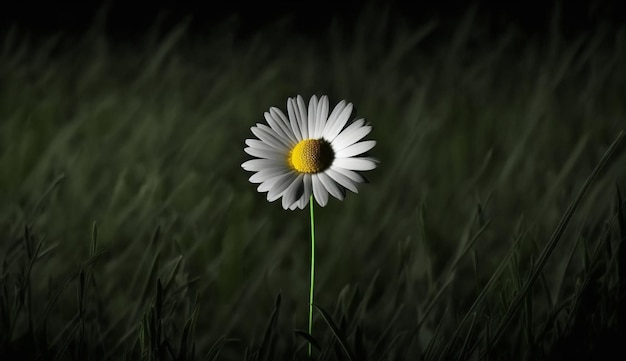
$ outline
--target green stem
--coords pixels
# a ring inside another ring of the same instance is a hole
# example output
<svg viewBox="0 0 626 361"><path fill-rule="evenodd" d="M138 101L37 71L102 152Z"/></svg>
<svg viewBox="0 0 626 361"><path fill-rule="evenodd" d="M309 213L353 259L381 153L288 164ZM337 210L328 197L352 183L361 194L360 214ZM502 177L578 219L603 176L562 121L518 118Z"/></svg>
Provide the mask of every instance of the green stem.
<svg viewBox="0 0 626 361"><path fill-rule="evenodd" d="M310 209L311 231L311 258L310 279L309 312L308 332L312 335L312 318L313 310L314 290L315 250L315 244L314 221L314 204L313 206L314 199L312 194L310 197ZM309 341L308 350L309 359L312 353L312 345Z"/></svg>

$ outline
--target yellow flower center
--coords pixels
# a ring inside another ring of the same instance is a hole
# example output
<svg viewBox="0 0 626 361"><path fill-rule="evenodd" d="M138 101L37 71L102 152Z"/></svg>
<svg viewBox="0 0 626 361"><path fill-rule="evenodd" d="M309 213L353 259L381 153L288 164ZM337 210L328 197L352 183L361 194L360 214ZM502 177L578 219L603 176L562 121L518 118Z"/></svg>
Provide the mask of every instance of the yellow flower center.
<svg viewBox="0 0 626 361"><path fill-rule="evenodd" d="M307 139L299 142L290 152L288 158L289 165L295 170L300 173L317 173L323 171L331 165L334 158L334 153L329 143L322 139Z"/></svg>

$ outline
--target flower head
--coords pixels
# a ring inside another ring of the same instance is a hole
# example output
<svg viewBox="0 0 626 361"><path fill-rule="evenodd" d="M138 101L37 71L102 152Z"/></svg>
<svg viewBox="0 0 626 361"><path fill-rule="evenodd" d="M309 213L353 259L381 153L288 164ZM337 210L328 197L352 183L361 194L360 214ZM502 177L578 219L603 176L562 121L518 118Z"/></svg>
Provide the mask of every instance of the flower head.
<svg viewBox="0 0 626 361"><path fill-rule="evenodd" d="M362 118L349 122L352 112L352 104L343 100L337 104L329 115L329 104L327 96L312 96L307 107L302 97L298 96L287 100L288 117L279 109L275 107L264 113L267 125L258 123L250 129L258 139L246 139L245 152L256 158L243 163L241 168L255 173L248 179L253 183L259 183L257 190L261 192L267 192L267 200L272 202L282 197L282 205L284 209L305 208L312 194L320 207L327 204L329 194L338 199L343 200L347 189L357 194L357 183L363 183L366 179L358 172L375 169L377 161L371 157L360 156L373 148L377 142L373 140L362 140L372 129Z"/></svg>

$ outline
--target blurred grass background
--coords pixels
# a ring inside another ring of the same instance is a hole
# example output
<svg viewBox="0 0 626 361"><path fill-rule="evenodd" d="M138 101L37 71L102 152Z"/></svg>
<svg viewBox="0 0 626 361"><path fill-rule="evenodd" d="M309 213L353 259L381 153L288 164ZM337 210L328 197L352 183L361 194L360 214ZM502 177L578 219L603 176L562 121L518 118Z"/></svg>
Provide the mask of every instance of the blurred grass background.
<svg viewBox="0 0 626 361"><path fill-rule="evenodd" d="M600 326L614 331L621 259L617 188L625 189L626 157L622 146L617 149L579 207L545 267L536 262L565 211L626 122L626 28L597 28L580 36L563 38L556 15L551 32L531 37L514 27L494 36L471 9L457 25L443 27L435 21L409 27L373 5L360 12L352 25L334 23L316 36L289 32L288 21L278 21L249 36L238 36L236 22L225 21L203 37L188 31L186 22L166 29L158 26L138 39L110 41L98 20L87 33L77 38L62 34L33 40L16 28L5 34L0 55L0 210L3 346L7 355L30 352L73 359L112 359L150 357L142 336L150 326L150 307L156 303L157 279L163 286L163 334L178 342L188 319L196 355L214 357L219 338L239 339L219 349L222 359L253 359L259 345L266 345L263 335L278 294L282 297L275 327L283 352L303 356L305 339L293 335L293 329L306 329L308 303L309 223L308 212L286 212L257 192L239 165L249 157L242 150L251 128L271 105L285 109L287 97L328 94L332 104L346 98L373 125L374 155L382 161L360 193L316 210L317 265L316 302L331 313L356 349L391 360L483 356L501 319L537 266L542 273L504 335L504 344L491 357L548 358L573 333L572 318L597 264L603 265L597 293L602 305ZM313 335L329 345L341 343L317 313ZM459 322L478 296L470 324ZM336 357L322 350L317 359Z"/></svg>

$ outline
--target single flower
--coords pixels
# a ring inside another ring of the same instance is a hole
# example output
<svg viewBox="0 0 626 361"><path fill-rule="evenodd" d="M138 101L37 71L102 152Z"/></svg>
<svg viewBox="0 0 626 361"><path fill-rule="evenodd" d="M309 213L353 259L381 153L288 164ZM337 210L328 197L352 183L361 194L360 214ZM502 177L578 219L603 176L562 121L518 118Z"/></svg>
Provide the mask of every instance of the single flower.
<svg viewBox="0 0 626 361"><path fill-rule="evenodd" d="M327 96L312 96L307 108L302 96L287 99L288 118L279 108L272 107L264 115L268 125L258 123L250 129L258 139L246 139L245 153L257 158L242 163L242 169L255 173L248 179L253 183L259 183L257 190L261 192L267 192L267 200L272 202L282 197L282 205L284 209L305 208L312 193L319 206L327 205L329 194L338 199L343 200L347 189L358 194L357 184L365 182L365 178L358 172L371 170L376 167L377 161L371 157L360 156L372 149L377 143L373 140L362 140L373 129L361 118L350 122L353 106L344 100L338 103L329 115L329 102Z"/></svg>

